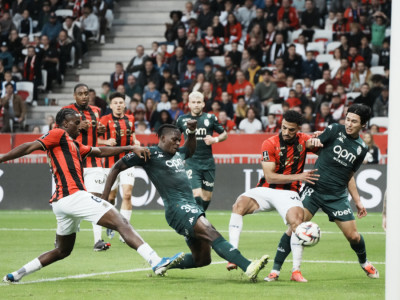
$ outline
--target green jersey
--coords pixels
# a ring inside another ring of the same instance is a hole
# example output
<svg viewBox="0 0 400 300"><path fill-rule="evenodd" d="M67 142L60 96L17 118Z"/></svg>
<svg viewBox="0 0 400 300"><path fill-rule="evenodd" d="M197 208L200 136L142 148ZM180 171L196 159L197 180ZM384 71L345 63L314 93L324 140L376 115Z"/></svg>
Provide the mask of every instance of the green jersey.
<svg viewBox="0 0 400 300"><path fill-rule="evenodd" d="M205 143L203 139L208 135L213 135L213 131L215 131L219 134L223 133L224 129L220 123L215 115L207 113L203 113L197 117L193 116L189 113L190 114L183 115L178 118L176 125L184 135L184 139L187 140L187 121L192 120L197 120L197 124L196 135L197 145L196 150L194 154L191 158L186 160L186 164L188 168L200 169L205 170L211 169L215 169L215 165L213 156L212 151L212 146Z"/></svg>
<svg viewBox="0 0 400 300"><path fill-rule="evenodd" d="M320 175L319 180L311 187L316 191L334 199L347 194L347 186L353 172L356 172L359 168L363 161L368 149L366 145L360 137L355 139L346 134L345 127L344 125L334 124L330 124L322 134L318 137L324 146L320 151L314 168L319 170L316 172Z"/></svg>
<svg viewBox="0 0 400 300"><path fill-rule="evenodd" d="M196 204L194 199L190 183L188 179L184 165L184 161L186 157L187 148L181 147L178 152L174 155L165 152L157 146L149 147L150 151L150 158L146 161L133 153L129 153L122 158L123 162L129 167L136 166L141 166L146 172L160 194L163 200L166 212L174 206L175 202L180 201L185 201Z"/></svg>

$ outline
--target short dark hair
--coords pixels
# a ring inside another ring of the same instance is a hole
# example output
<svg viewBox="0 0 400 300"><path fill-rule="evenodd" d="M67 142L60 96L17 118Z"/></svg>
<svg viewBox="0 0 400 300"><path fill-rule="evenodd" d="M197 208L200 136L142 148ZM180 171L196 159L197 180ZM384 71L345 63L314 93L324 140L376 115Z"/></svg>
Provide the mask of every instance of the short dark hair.
<svg viewBox="0 0 400 300"><path fill-rule="evenodd" d="M161 126L160 127L157 132L157 136L160 137L167 134L172 131L179 131L178 127L174 126L176 125L169 124L165 124Z"/></svg>
<svg viewBox="0 0 400 300"><path fill-rule="evenodd" d="M9 82L5 84L5 88L8 88L6 87L11 86L14 90L14 87L12 83L10 82Z"/></svg>
<svg viewBox="0 0 400 300"><path fill-rule="evenodd" d="M70 115L77 115L77 112L75 110L67 108L64 108L59 111L56 116L56 124L57 126L61 126L64 120L66 120L66 117Z"/></svg>
<svg viewBox="0 0 400 300"><path fill-rule="evenodd" d="M360 116L361 124L364 125L368 122L371 116L371 109L369 106L362 104L353 104L348 108L347 113L352 113L356 114Z"/></svg>
<svg viewBox="0 0 400 300"><path fill-rule="evenodd" d="M87 85L83 83L79 83L75 85L74 88L74 93L75 93L77 89L81 87L85 87L89 89L88 85Z"/></svg>
<svg viewBox="0 0 400 300"><path fill-rule="evenodd" d="M125 94L118 92L114 92L110 94L109 98L110 102L115 98L120 98L125 99Z"/></svg>
<svg viewBox="0 0 400 300"><path fill-rule="evenodd" d="M300 126L303 122L303 115L293 110L290 110L283 114L283 119L288 122L291 123L295 123Z"/></svg>

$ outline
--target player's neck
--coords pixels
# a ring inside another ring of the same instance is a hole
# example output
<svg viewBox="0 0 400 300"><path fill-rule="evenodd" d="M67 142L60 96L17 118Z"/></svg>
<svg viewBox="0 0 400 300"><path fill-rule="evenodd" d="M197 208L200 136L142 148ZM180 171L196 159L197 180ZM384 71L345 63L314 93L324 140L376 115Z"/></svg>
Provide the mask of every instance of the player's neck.
<svg viewBox="0 0 400 300"><path fill-rule="evenodd" d="M191 116L196 117L197 117L201 116L203 112L198 113L200 114L196 114L192 112L191 111Z"/></svg>
<svg viewBox="0 0 400 300"><path fill-rule="evenodd" d="M115 113L113 113L113 115L115 118L119 118L119 119L123 117L125 115L123 113L119 114Z"/></svg>
<svg viewBox="0 0 400 300"><path fill-rule="evenodd" d="M78 103L74 104L81 110L87 110L89 106L90 105L79 105Z"/></svg>

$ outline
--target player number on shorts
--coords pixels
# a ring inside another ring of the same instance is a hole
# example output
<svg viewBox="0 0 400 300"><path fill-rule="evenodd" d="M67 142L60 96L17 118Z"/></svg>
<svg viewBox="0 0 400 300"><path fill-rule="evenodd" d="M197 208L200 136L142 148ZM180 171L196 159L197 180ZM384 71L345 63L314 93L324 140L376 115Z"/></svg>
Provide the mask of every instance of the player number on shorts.
<svg viewBox="0 0 400 300"><path fill-rule="evenodd" d="M191 169L187 170L186 172L189 179L192 179L192 173L193 173Z"/></svg>
<svg viewBox="0 0 400 300"><path fill-rule="evenodd" d="M315 191L312 188L308 187L306 187L306 188L303 192L301 196L301 200L303 201L304 200L306 196L311 196L311 194Z"/></svg>

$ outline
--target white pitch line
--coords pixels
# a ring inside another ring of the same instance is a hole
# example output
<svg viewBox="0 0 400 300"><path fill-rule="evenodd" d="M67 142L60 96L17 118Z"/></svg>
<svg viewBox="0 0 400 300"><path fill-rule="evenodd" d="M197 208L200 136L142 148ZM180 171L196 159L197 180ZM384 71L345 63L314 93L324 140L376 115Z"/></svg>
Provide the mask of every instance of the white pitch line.
<svg viewBox="0 0 400 300"><path fill-rule="evenodd" d="M52 231L56 232L56 229L46 228L0 228L0 231ZM279 231L277 230L243 230L242 233L272 233L270 234L280 233L284 232L284 229L283 229ZM135 228L136 231L141 232L156 232L177 233L173 230L169 229L139 229ZM360 232L361 234L376 235L384 235L387 233L383 232ZM322 234L342 234L342 232L338 230L339 231L321 231ZM88 231L92 232L92 229L80 229L80 231L84 232ZM222 233L226 233L230 231L227 230L217 230Z"/></svg>
<svg viewBox="0 0 400 300"><path fill-rule="evenodd" d="M29 281L24 281L10 284L8 283L0 283L0 287L2 286L17 285L30 284L48 282L60 281L70 279L78 279L92 277L96 276L109 275L127 273L132 273L144 271L150 271L152 268L137 268L133 269L114 271L107 271L95 273L73 275L62 277L47 278ZM352 261L338 261L316 260L304 260L303 263L316 263L339 264L358 264L358 262ZM218 261L210 263L213 265L222 264L226 263L226 261ZM370 262L379 266L386 263L384 262ZM292 262L292 260L287 260L287 262Z"/></svg>

